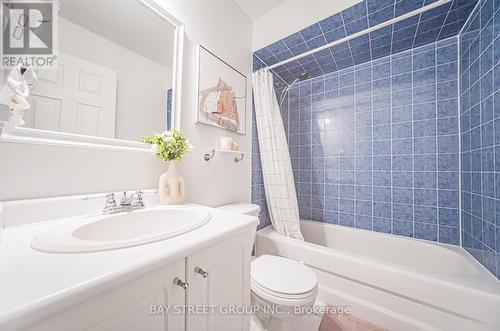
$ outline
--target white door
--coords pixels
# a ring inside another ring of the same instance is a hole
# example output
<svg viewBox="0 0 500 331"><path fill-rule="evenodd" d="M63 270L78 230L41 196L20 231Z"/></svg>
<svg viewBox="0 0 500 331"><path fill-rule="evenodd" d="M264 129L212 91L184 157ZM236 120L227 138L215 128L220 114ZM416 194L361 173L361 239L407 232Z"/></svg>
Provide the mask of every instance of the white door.
<svg viewBox="0 0 500 331"><path fill-rule="evenodd" d="M38 71L39 81L34 87L30 97L31 109L25 112L26 127L38 129L103 137L115 137L116 96L117 82L117 73L112 70L74 56L59 52L58 59L58 67L54 69L42 69Z"/></svg>
<svg viewBox="0 0 500 331"><path fill-rule="evenodd" d="M186 302L189 307L214 307L210 314L202 313L187 314L186 325L186 331L219 331L223 330L240 331L249 331L249 315L231 312L232 307L241 308L250 305L250 261L252 240L250 236L241 236L210 247L198 253L191 255L187 258L186 271L189 287Z"/></svg>

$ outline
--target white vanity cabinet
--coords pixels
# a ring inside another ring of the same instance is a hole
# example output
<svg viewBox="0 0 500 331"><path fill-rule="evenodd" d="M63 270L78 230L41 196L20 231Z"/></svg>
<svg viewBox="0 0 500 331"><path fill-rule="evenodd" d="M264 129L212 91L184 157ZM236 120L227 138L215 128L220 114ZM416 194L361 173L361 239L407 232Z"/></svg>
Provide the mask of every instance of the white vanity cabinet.
<svg viewBox="0 0 500 331"><path fill-rule="evenodd" d="M207 249L187 257L186 269L189 286L187 293L187 305L191 307L210 307L211 314L187 313L186 330L191 331L249 330L249 315L244 313L235 313L235 309L239 309L250 305L250 269L251 247L252 238L242 236L212 246Z"/></svg>
<svg viewBox="0 0 500 331"><path fill-rule="evenodd" d="M163 267L100 293L86 300L55 311L53 315L23 330L50 331L84 330L99 331L184 331L214 331L218 330L249 331L249 314L233 314L229 307L241 307L250 305L250 258L254 231L249 231L242 234L225 239L194 252L174 263L168 263ZM188 308L203 305L217 305L211 314L190 314ZM181 282L175 283L175 278ZM228 307L227 314L224 307ZM184 282L188 284L183 287Z"/></svg>
<svg viewBox="0 0 500 331"><path fill-rule="evenodd" d="M73 330L110 331L114 330L127 331L145 330L150 331L176 331L185 329L185 319L183 314L150 314L151 305L174 306L185 305L185 290L174 284L173 279L177 278L184 279L185 273L185 258L164 267L131 281L127 282L54 314L50 317L34 324L25 330L42 331L62 331Z"/></svg>

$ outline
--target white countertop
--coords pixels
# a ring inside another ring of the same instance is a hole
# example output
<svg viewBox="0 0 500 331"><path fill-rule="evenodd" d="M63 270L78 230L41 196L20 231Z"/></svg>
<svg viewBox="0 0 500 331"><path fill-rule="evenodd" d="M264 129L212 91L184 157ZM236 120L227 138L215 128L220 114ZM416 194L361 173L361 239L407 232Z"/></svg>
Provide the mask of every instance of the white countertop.
<svg viewBox="0 0 500 331"><path fill-rule="evenodd" d="M236 214L212 208L208 208L212 215L210 222L195 230L183 235L154 243L129 248L82 254L55 254L38 252L30 247L31 240L41 231L53 225L58 221L43 222L9 227L5 228L0 248L0 330L8 329L14 325L18 328L50 315L63 307L67 307L108 289L174 261L185 258L192 253L237 233L257 228L258 218Z"/></svg>

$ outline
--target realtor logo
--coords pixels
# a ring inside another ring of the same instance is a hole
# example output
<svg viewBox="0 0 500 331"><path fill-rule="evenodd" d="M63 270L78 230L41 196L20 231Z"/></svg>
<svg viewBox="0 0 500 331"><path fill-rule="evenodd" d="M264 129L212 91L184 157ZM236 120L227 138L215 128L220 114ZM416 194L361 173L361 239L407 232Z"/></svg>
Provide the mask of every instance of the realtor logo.
<svg viewBox="0 0 500 331"><path fill-rule="evenodd" d="M57 9L56 0L3 0L2 7L2 56L1 67L15 67L19 66L28 67L52 67L56 58L55 54L57 13Z"/></svg>

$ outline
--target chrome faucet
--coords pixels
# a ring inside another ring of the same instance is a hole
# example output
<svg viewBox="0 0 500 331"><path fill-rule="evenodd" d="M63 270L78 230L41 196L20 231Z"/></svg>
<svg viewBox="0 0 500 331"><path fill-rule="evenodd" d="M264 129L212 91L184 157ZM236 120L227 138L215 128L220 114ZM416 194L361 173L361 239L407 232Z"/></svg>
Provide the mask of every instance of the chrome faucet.
<svg viewBox="0 0 500 331"><path fill-rule="evenodd" d="M124 191L119 203L121 204L117 205L114 195L114 193L110 193L106 195L107 199L105 203L105 207L103 213L106 214L110 214L134 210L144 208L145 206L142 195L143 193L142 191L138 191L131 195L132 196L128 196Z"/></svg>
<svg viewBox="0 0 500 331"><path fill-rule="evenodd" d="M103 212L107 214L112 212L109 212L117 207L116 201L114 195L114 193L108 193L106 196L106 198L104 210Z"/></svg>

